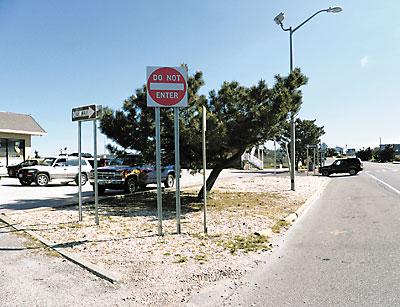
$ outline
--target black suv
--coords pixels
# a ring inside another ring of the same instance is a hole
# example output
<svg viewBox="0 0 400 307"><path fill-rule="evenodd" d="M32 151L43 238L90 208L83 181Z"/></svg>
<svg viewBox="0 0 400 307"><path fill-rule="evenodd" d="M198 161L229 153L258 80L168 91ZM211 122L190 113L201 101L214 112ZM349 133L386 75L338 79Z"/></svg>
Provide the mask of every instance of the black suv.
<svg viewBox="0 0 400 307"><path fill-rule="evenodd" d="M31 160L26 160L16 165L8 166L7 165L7 170L9 177L17 178L18 170L24 167L33 166L37 165L39 161L37 160L33 160L33 159Z"/></svg>
<svg viewBox="0 0 400 307"><path fill-rule="evenodd" d="M319 173L320 173L324 176L328 176L335 173L348 173L351 175L356 175L358 172L363 170L363 165L360 159L358 158L345 158L343 159L338 159L334 161L331 165L325 166L319 168Z"/></svg>

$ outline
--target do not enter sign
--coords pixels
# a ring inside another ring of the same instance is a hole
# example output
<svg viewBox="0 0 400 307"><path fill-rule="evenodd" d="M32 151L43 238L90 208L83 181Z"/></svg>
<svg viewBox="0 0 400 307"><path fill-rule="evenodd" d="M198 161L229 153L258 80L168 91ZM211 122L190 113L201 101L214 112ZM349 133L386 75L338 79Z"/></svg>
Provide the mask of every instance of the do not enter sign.
<svg viewBox="0 0 400 307"><path fill-rule="evenodd" d="M154 107L187 107L187 73L185 68L181 67L147 67L147 106Z"/></svg>

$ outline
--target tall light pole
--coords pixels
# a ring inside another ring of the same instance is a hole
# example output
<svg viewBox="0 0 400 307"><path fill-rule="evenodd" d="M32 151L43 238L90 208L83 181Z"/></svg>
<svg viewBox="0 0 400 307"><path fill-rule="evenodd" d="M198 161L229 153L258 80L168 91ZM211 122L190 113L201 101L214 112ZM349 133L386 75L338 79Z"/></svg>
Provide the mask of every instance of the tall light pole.
<svg viewBox="0 0 400 307"><path fill-rule="evenodd" d="M314 17L320 13L324 12L333 13L338 13L342 11L342 7L330 7L327 9L319 10L308 18L295 28L290 27L288 28L284 28L283 23L285 16L282 12L275 17L274 20L278 25L280 25L283 31L288 31L290 35L290 74L293 70L293 41L292 37L294 32L295 32L306 23ZM291 112L290 117L291 142L291 151L290 149L291 155L290 171L291 183L291 190L295 191L295 122L294 118L295 116L294 112Z"/></svg>

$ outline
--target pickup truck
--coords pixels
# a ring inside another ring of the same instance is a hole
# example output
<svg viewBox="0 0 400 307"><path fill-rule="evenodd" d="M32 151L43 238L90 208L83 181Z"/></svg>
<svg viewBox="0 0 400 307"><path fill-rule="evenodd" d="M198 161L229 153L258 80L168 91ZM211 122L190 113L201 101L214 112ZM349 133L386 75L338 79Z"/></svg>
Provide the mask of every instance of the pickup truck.
<svg viewBox="0 0 400 307"><path fill-rule="evenodd" d="M154 165L141 163L137 156L131 155L118 157L110 161L110 165L98 168L98 194L103 195L106 189L110 189L123 190L127 193L133 193L141 189L141 190L145 189L147 185L157 183L156 169ZM173 164L167 166L163 166L161 170L161 177L163 183L166 188L173 187L175 180L175 172ZM90 176L90 184L94 187L94 173L92 169Z"/></svg>
<svg viewBox="0 0 400 307"><path fill-rule="evenodd" d="M36 165L21 168L18 172L18 177L21 184L25 186L32 184L34 182L39 186L47 186L49 182L58 182L64 184L71 182L75 182L78 186L79 181L78 179L79 169L78 158L62 156L50 157L45 158ZM88 180L89 174L92 168L89 163L85 158L82 158L81 167L82 171L81 182L83 186Z"/></svg>

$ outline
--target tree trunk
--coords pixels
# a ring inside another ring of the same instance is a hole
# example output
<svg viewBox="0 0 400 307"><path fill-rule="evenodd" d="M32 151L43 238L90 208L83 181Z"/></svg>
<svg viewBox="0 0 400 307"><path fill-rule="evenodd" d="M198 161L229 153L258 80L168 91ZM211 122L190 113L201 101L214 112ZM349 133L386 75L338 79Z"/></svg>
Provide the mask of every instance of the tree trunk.
<svg viewBox="0 0 400 307"><path fill-rule="evenodd" d="M206 184L206 191L209 192L210 192L223 168L219 167L213 169L207 179ZM199 192L198 194L198 198L201 199L203 198L204 185Z"/></svg>
<svg viewBox="0 0 400 307"><path fill-rule="evenodd" d="M210 192L222 170L233 166L235 162L237 162L245 151L245 149L242 149L237 153L230 158L216 165L212 170L206 181L206 192ZM203 193L204 185L199 192L198 194L198 198L201 199L203 198Z"/></svg>

